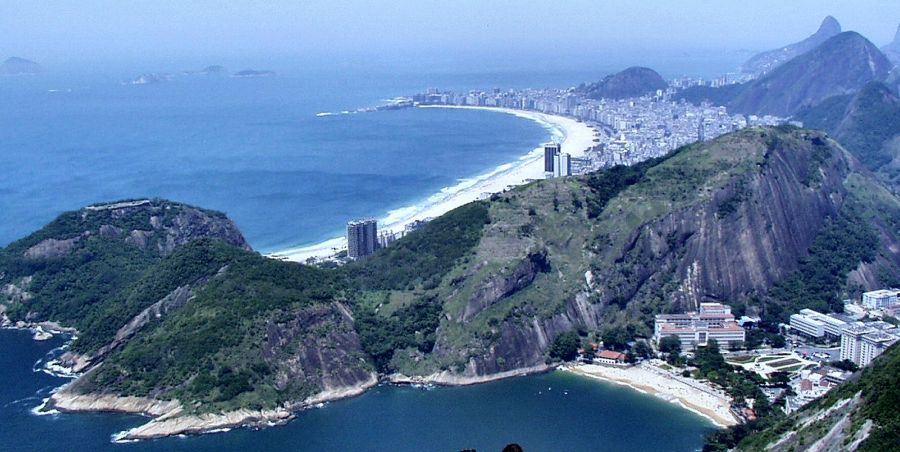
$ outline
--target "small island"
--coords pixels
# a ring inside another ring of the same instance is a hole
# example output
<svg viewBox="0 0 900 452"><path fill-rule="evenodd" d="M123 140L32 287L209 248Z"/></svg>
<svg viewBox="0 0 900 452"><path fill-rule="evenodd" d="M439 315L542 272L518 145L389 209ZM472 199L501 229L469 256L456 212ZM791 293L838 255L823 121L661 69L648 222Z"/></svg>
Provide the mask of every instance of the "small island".
<svg viewBox="0 0 900 452"><path fill-rule="evenodd" d="M275 71L267 70L255 70L250 69L239 71L233 74L232 77L241 78L264 77L268 77L276 75Z"/></svg>
<svg viewBox="0 0 900 452"><path fill-rule="evenodd" d="M40 64L20 57L10 57L0 64L0 75L33 75L42 73L43 69Z"/></svg>

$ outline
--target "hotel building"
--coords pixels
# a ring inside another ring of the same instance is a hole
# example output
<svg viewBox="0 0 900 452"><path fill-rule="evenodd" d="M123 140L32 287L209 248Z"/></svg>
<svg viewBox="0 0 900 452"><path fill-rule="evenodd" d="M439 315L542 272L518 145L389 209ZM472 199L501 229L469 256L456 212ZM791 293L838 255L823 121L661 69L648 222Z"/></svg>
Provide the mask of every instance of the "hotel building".
<svg viewBox="0 0 900 452"><path fill-rule="evenodd" d="M654 339L658 344L661 339L668 336L675 336L679 338L682 350L692 350L699 346L706 346L710 340L716 340L721 348L731 348L742 345L746 338L745 330L736 323L735 318L729 307L718 303L701 303L699 311L682 314L665 314L657 315L655 319L655 326Z"/></svg>

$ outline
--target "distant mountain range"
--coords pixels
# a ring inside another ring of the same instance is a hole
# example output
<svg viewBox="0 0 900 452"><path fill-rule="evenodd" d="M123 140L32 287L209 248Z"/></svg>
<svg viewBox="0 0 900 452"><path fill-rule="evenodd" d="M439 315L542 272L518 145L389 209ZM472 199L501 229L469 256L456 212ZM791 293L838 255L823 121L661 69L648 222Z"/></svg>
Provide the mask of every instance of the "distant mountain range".
<svg viewBox="0 0 900 452"><path fill-rule="evenodd" d="M23 58L15 57L10 57L1 64L0 65L0 75L30 75L42 73L43 69L38 63Z"/></svg>
<svg viewBox="0 0 900 452"><path fill-rule="evenodd" d="M620 72L607 76L600 81L578 88L590 98L599 99L603 98L612 99L619 99L637 97L652 93L658 90L665 90L668 86L665 80L654 70L644 67L630 67Z"/></svg>
<svg viewBox="0 0 900 452"><path fill-rule="evenodd" d="M749 74L762 74L770 71L782 64L800 55L809 51L823 43L832 37L841 33L842 29L840 24L833 16L827 16L823 21L818 29L814 34L803 40L780 48L760 53L747 60L741 67L741 72Z"/></svg>
<svg viewBox="0 0 900 452"><path fill-rule="evenodd" d="M880 49L885 55L892 63L896 65L900 65L900 25L899 25L893 41Z"/></svg>
<svg viewBox="0 0 900 452"><path fill-rule="evenodd" d="M893 65L875 45L856 32L844 32L830 38L814 49L784 63L760 78L750 82L717 88L703 86L690 88L682 93L682 98L695 103L707 100L716 104L727 106L729 110L739 113L763 115L767 114L786 117L794 115L802 109L814 106L833 96L855 93L871 81L884 81L888 79Z"/></svg>

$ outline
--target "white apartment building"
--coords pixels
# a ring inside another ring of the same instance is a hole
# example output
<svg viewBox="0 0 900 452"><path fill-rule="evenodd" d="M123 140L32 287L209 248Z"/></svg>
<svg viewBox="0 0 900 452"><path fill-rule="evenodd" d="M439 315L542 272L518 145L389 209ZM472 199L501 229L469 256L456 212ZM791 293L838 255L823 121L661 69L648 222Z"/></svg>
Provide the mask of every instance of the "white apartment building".
<svg viewBox="0 0 900 452"><path fill-rule="evenodd" d="M861 323L858 323L849 325L843 329L841 337L840 360L849 360L858 364L860 360L862 344L862 337L875 331L874 329Z"/></svg>
<svg viewBox="0 0 900 452"><path fill-rule="evenodd" d="M898 337L887 332L880 331L863 335L860 350L860 355L858 365L861 367L869 364L889 347L898 341Z"/></svg>

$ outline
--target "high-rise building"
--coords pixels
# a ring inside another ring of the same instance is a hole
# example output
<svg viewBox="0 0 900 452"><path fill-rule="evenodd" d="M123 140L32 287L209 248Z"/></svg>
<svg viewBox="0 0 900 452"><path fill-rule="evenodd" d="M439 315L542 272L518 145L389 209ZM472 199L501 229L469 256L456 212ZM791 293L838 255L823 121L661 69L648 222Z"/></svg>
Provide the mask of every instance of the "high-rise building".
<svg viewBox="0 0 900 452"><path fill-rule="evenodd" d="M373 219L367 219L363 220L357 220L349 222L347 226L348 256L355 259L367 256L374 253L378 243L377 226L377 221Z"/></svg>
<svg viewBox="0 0 900 452"><path fill-rule="evenodd" d="M555 161L556 155L561 152L561 145L558 143L549 143L544 145L544 155L545 173L554 173Z"/></svg>
<svg viewBox="0 0 900 452"><path fill-rule="evenodd" d="M869 364L889 347L899 340L896 336L887 332L879 331L863 335L860 351L860 355L858 365L862 367Z"/></svg>
<svg viewBox="0 0 900 452"><path fill-rule="evenodd" d="M554 177L561 177L570 176L572 173L571 156L567 153L557 153L554 158L554 168L553 173Z"/></svg>

